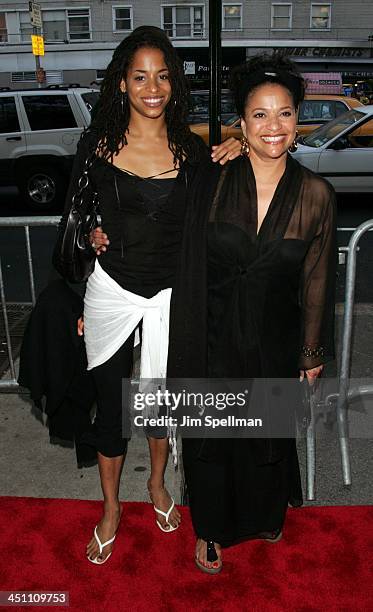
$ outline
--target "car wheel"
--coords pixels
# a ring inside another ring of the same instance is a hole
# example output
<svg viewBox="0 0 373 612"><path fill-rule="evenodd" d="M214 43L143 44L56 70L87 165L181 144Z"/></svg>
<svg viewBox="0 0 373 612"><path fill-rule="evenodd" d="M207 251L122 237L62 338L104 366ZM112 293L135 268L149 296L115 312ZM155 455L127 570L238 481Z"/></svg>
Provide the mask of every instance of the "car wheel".
<svg viewBox="0 0 373 612"><path fill-rule="evenodd" d="M36 167L28 167L21 170L22 176L19 181L18 186L25 204L31 208L40 212L52 210L63 203L67 187L67 182L65 178L58 170L48 167L43 168L35 166Z"/></svg>

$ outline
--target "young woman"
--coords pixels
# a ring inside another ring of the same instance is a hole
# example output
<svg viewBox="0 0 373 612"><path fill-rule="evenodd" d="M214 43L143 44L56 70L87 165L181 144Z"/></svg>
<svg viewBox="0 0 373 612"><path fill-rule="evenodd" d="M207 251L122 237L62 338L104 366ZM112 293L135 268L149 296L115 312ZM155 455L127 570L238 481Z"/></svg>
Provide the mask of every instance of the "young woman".
<svg viewBox="0 0 373 612"><path fill-rule="evenodd" d="M85 439L97 448L100 477L104 500L104 512L87 547L87 559L99 565L109 558L121 516L119 497L120 478L130 432L128 426L128 385L124 384L122 398L122 381L131 378L135 332L142 321L142 351L140 375L142 379L164 379L166 375L170 298L175 276L190 186L206 151L200 140L192 134L187 124L188 91L180 60L164 32L157 28L145 26L137 29L118 46L108 67L101 91L100 100L90 128L81 139L76 157L64 215L61 224L61 237L78 181L88 157L94 161L89 171L90 188L98 193L103 230L110 236L110 250L103 246L94 270L87 283L84 313L84 332L88 363L88 369L92 370L97 390L97 410L93 434ZM163 482L169 449L165 429L147 431L151 460L151 475L148 482L149 493L155 509L157 524L162 531L172 531L180 525L180 515ZM215 159L223 162L239 154L239 146L235 141L221 146L215 153ZM83 325L80 321L78 333L83 333Z"/></svg>

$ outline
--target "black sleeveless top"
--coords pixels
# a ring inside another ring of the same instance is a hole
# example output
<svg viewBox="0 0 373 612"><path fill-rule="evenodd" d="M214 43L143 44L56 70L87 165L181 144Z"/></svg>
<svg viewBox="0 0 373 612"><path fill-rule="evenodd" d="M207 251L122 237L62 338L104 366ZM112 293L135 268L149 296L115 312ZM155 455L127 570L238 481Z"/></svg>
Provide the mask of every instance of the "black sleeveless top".
<svg viewBox="0 0 373 612"><path fill-rule="evenodd" d="M151 297L161 290L173 286L181 240L185 211L186 189L185 169L182 165L176 178L143 178L118 168L99 157L91 170L90 178L99 195L102 226L110 241L107 251L99 256L99 264L122 288L147 298Z"/></svg>

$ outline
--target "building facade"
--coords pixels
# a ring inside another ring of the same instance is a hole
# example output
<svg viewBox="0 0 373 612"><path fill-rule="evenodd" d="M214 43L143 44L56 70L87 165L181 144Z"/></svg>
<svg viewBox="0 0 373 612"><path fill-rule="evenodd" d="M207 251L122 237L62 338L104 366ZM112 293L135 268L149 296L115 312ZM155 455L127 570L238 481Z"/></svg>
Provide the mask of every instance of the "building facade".
<svg viewBox="0 0 373 612"><path fill-rule="evenodd" d="M208 82L208 22L209 0L39 0L42 18L41 33L44 37L45 55L40 58L40 63L46 72L46 84L61 83L78 83L85 85L100 81L116 45L135 28L145 24L154 25L165 29L184 62L184 68L193 89L207 88ZM327 2L314 2L310 0L275 1L265 0L242 0L238 2L223 1L222 14L223 64L222 68L223 86L231 66L260 51L280 50L298 62L302 72L342 72L346 81L373 78L373 0L331 0ZM34 87L36 81L35 58L32 54L30 40L33 29L30 21L29 2L14 0L0 3L0 86L13 88Z"/></svg>

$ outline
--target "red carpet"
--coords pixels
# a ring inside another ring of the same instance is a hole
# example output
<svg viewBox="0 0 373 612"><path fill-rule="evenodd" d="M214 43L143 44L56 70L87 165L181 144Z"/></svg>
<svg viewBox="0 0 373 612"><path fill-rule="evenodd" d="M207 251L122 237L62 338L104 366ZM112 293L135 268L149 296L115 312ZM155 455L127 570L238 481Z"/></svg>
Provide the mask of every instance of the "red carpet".
<svg viewBox="0 0 373 612"><path fill-rule="evenodd" d="M224 550L224 571L218 576L203 575L193 563L194 538L187 509L182 508L183 525L176 533L164 534L155 526L153 511L149 504L125 503L121 525L112 557L103 567L92 565L85 558L85 547L102 508L99 502L6 497L0 499L1 550L0 590L19 590L70 591L70 608L56 607L52 609L88 612L147 611L151 609L157 612L201 611L300 612L322 611L345 612L373 610L373 507L312 507L289 510L283 539L277 545L255 540ZM31 610L46 610L38 606Z"/></svg>

